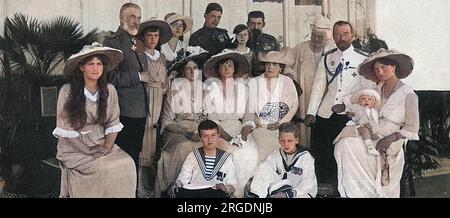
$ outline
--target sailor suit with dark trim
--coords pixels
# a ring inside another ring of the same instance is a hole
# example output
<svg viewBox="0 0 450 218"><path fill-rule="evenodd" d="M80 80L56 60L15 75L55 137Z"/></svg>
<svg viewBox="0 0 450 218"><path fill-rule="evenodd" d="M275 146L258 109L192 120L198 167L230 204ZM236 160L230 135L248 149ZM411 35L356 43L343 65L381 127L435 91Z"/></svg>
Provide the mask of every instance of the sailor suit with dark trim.
<svg viewBox="0 0 450 218"><path fill-rule="evenodd" d="M214 165L211 167L212 171L208 171L205 153L202 147L191 152L186 159L177 180L183 184L183 188L177 194L177 198L184 194L184 197L192 197L199 198L204 197L208 198L217 197L227 197L224 192L210 188L218 184L222 183L225 185L229 185L236 187L237 182L235 174L235 167L230 153L217 149ZM187 189L188 186L193 188ZM193 187L200 187L197 189Z"/></svg>
<svg viewBox="0 0 450 218"><path fill-rule="evenodd" d="M277 192L283 192L289 198L305 198L316 197L318 189L314 166L314 159L308 151L302 151L298 148L294 154L288 156L281 148L272 152L263 163L257 171L253 180L252 192L262 197L266 194L269 196ZM265 181L257 181L259 180L267 180Z"/></svg>

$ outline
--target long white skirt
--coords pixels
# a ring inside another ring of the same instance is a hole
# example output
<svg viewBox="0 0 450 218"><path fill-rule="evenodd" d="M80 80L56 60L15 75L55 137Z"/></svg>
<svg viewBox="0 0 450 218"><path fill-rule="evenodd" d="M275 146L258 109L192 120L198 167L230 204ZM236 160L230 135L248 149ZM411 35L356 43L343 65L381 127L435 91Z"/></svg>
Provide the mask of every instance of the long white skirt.
<svg viewBox="0 0 450 218"><path fill-rule="evenodd" d="M391 144L390 148L392 151L387 153L391 155L388 157L390 176L390 183L386 186L381 186L381 175L380 156L375 156L368 153L361 137L344 137L336 144L334 152L337 164L338 176L338 190L341 196L341 197L364 198L387 197L400 197L400 180L402 175L404 163L404 154L402 149L403 140L400 140Z"/></svg>

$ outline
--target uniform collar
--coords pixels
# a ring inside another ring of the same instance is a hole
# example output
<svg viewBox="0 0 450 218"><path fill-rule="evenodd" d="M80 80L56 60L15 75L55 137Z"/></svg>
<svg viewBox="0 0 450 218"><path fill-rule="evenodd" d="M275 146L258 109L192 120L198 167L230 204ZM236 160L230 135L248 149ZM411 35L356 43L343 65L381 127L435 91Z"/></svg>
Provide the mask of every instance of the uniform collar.
<svg viewBox="0 0 450 218"><path fill-rule="evenodd" d="M352 44L349 48L344 51L342 51L343 56L347 56L351 54L354 50L354 48Z"/></svg>

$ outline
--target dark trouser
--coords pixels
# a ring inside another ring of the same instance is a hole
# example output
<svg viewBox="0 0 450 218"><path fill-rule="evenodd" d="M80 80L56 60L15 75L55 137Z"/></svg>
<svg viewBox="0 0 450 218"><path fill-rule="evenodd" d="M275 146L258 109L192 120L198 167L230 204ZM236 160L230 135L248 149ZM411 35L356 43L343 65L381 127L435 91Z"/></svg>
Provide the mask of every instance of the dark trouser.
<svg viewBox="0 0 450 218"><path fill-rule="evenodd" d="M135 118L120 116L120 121L124 126L121 132L119 132L118 136L115 142L122 149L132 157L134 161L136 166L136 170L138 171L139 161L139 155L142 149L143 143L143 139L146 121L146 118Z"/></svg>
<svg viewBox="0 0 450 218"><path fill-rule="evenodd" d="M345 126L349 119L346 115L338 115L333 113L331 117L327 119L323 118L319 116L316 116L316 122L312 129L311 150L315 158L315 170L317 178L319 183L328 182L337 183L337 166L336 161L334 157L334 146L333 142L336 137L341 131Z"/></svg>

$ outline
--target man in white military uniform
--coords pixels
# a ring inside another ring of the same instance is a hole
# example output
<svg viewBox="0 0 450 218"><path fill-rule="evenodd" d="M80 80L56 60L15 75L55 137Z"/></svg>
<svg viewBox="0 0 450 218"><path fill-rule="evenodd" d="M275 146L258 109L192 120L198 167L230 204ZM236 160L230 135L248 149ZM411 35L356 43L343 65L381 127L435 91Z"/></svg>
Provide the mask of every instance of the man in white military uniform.
<svg viewBox="0 0 450 218"><path fill-rule="evenodd" d="M318 67L314 78L313 87L305 121L305 126L310 126L315 123L312 129L312 152L316 159L316 172L319 183L326 182L337 182L336 162L333 155L334 149L333 141L346 124L349 119L345 114L334 114L331 109L333 105L342 103L344 97L359 89L363 86L370 87L372 82L359 75L357 71L358 66L368 55L354 48L352 44L355 38L351 24L345 21L337 21L333 27L333 38L337 48L324 52Z"/></svg>

